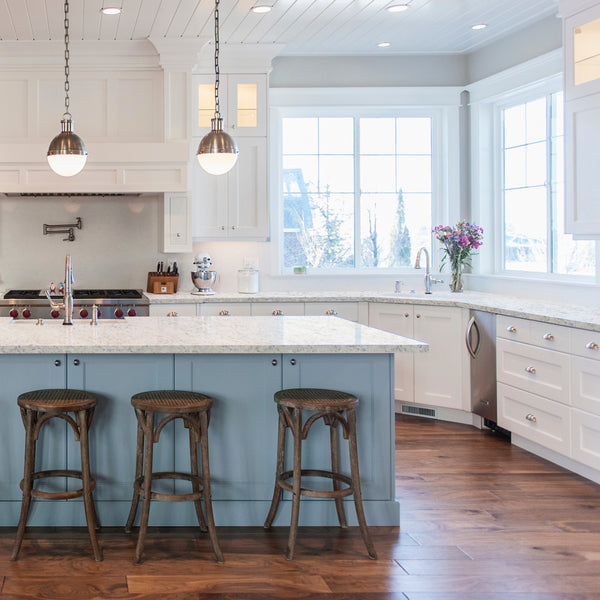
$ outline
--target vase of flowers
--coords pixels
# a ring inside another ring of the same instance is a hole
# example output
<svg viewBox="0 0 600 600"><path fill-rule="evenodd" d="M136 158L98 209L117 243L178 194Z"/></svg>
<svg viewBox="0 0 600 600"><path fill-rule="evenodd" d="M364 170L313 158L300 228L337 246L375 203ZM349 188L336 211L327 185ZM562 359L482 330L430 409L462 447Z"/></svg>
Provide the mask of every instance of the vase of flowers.
<svg viewBox="0 0 600 600"><path fill-rule="evenodd" d="M443 257L442 255L441 268L443 269L447 262L450 266L451 272L450 288L451 292L462 292L463 288L463 282L462 277L464 266L471 267L471 257L476 249L482 245L483 235L483 229L476 225L461 220L454 227L439 225L433 229L434 236L442 243Z"/></svg>

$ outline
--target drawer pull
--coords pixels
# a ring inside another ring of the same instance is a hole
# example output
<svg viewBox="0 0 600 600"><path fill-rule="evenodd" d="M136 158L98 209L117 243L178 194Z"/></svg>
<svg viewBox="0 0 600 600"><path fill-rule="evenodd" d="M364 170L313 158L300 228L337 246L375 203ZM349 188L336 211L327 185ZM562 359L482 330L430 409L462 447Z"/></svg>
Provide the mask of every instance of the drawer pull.
<svg viewBox="0 0 600 600"><path fill-rule="evenodd" d="M283 311L279 309L274 309L272 313L273 316L282 316L284 315Z"/></svg>
<svg viewBox="0 0 600 600"><path fill-rule="evenodd" d="M536 422L537 420L534 414L530 413L526 415L526 419L531 422Z"/></svg>
<svg viewBox="0 0 600 600"><path fill-rule="evenodd" d="M337 312L335 309L328 309L325 314L329 316L337 316L338 313Z"/></svg>
<svg viewBox="0 0 600 600"><path fill-rule="evenodd" d="M220 311L219 312L219 316L230 316L230 311L228 310L224 309Z"/></svg>
<svg viewBox="0 0 600 600"><path fill-rule="evenodd" d="M417 319L421 318L421 314L417 314L416 317Z"/></svg>
<svg viewBox="0 0 600 600"><path fill-rule="evenodd" d="M528 365L525 369L526 372L531 374L535 374L536 370L534 366Z"/></svg>
<svg viewBox="0 0 600 600"><path fill-rule="evenodd" d="M586 349L594 350L598 350L599 349L599 345L597 343L593 342L590 342L586 344Z"/></svg>
<svg viewBox="0 0 600 600"><path fill-rule="evenodd" d="M516 332L516 327L512 326L508 326L506 329L507 332L514 333Z"/></svg>
<svg viewBox="0 0 600 600"><path fill-rule="evenodd" d="M404 317L407 318L411 315L408 313L404 313Z"/></svg>
<svg viewBox="0 0 600 600"><path fill-rule="evenodd" d="M552 341L554 340L554 335L551 333L545 333L543 336L544 341L545 340Z"/></svg>

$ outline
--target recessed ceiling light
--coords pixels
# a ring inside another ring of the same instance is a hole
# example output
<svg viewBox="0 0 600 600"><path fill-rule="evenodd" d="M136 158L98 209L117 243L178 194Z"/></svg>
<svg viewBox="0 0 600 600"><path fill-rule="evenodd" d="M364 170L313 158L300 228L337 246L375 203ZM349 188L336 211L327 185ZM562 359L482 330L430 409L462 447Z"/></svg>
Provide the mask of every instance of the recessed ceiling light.
<svg viewBox="0 0 600 600"><path fill-rule="evenodd" d="M485 24L477 24L470 27L474 30L481 30L486 28L488 26Z"/></svg>
<svg viewBox="0 0 600 600"><path fill-rule="evenodd" d="M383 48L388 47L392 44L389 42L380 42L382 43L378 43L377 46Z"/></svg>
<svg viewBox="0 0 600 600"><path fill-rule="evenodd" d="M109 15L116 15L121 13L122 12L122 8L121 7L111 6L106 6L108 7L103 7L99 10L104 14Z"/></svg>
<svg viewBox="0 0 600 600"><path fill-rule="evenodd" d="M386 8L386 10L392 13L403 12L407 10L408 10L409 6L408 4L392 4Z"/></svg>
<svg viewBox="0 0 600 600"><path fill-rule="evenodd" d="M251 11L258 14L262 14L270 12L272 10L272 6L261 4L260 4L253 6L251 9Z"/></svg>

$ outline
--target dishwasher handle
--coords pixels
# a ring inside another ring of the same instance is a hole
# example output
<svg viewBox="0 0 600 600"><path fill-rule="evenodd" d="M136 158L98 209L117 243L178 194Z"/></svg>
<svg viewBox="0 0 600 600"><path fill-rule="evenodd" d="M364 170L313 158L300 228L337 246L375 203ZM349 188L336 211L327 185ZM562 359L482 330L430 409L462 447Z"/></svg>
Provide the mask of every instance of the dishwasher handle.
<svg viewBox="0 0 600 600"><path fill-rule="evenodd" d="M481 344L481 334L479 326L475 318L475 316L471 316L466 329L466 333L465 340L467 349L471 357L474 359L476 358L480 350ZM477 337L477 342L474 349L471 340L471 332L475 330Z"/></svg>

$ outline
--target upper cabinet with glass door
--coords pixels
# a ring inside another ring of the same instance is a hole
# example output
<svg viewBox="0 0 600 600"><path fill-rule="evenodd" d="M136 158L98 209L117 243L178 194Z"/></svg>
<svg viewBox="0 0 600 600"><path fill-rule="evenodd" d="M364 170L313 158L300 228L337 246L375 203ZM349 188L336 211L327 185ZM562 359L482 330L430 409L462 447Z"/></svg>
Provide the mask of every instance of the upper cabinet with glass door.
<svg viewBox="0 0 600 600"><path fill-rule="evenodd" d="M267 126L267 74L220 74L219 95L220 112L224 122L224 129L235 138L245 136L259 137L266 136ZM214 75L195 75L193 81L193 88L195 92L194 137L202 137L211 130L211 122L215 109L215 88Z"/></svg>
<svg viewBox="0 0 600 600"><path fill-rule="evenodd" d="M567 6L563 8L565 19L564 37L565 83L566 101L595 93L600 92L600 3L596 3L588 8L571 15L566 13L567 7L573 5L563 2Z"/></svg>

